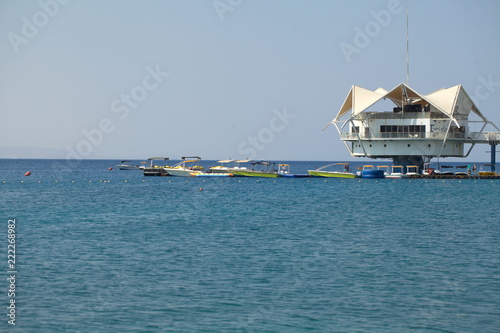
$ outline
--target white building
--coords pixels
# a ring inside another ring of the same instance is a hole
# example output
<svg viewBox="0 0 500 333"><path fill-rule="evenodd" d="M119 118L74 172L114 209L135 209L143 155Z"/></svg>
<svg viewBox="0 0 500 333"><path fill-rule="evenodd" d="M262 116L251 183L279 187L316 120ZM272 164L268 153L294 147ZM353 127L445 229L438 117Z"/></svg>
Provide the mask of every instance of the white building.
<svg viewBox="0 0 500 333"><path fill-rule="evenodd" d="M425 160L429 160L434 157L467 157L476 143L485 143L496 144L500 139L500 132L482 132L488 124L500 131L494 124L489 121L478 109L460 84L447 89L441 89L427 95L421 95L407 85L403 83L388 91L382 88L372 91L357 86L353 86L335 118L327 125L334 124L351 155L357 157L384 158L393 158L396 165L418 165L422 167ZM380 100L388 100L392 102L393 106L392 110L377 111L371 109ZM479 131L471 132L471 123L476 123L475 127L480 127ZM472 112L477 120L469 120Z"/></svg>

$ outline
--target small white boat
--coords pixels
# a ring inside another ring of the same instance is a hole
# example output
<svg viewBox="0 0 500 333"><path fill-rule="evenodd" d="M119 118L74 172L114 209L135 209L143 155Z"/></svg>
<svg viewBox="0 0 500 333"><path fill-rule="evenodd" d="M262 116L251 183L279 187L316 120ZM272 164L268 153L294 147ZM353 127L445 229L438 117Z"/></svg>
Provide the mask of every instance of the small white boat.
<svg viewBox="0 0 500 333"><path fill-rule="evenodd" d="M441 172L441 176L451 177L454 176L454 172L450 170L446 170ZM441 169L452 169L455 167L448 165L443 165L442 164Z"/></svg>
<svg viewBox="0 0 500 333"><path fill-rule="evenodd" d="M136 165L124 164L132 161L121 161L121 164L117 165L117 167L121 170L140 170L144 169L144 166Z"/></svg>
<svg viewBox="0 0 500 333"><path fill-rule="evenodd" d="M203 172L204 168L200 166L194 165L196 166L186 166L186 163L192 163L197 162L202 159L199 157L182 157L182 161L178 163L172 167L165 167L164 170L171 176L182 176L187 177L191 176L196 175ZM189 158L191 160L185 160Z"/></svg>
<svg viewBox="0 0 500 333"><path fill-rule="evenodd" d="M282 177L300 178L311 177L309 174L294 174L291 172L291 168L289 164L278 164L278 174Z"/></svg>
<svg viewBox="0 0 500 333"><path fill-rule="evenodd" d="M455 167L457 171L454 174L455 177L461 178L465 178L469 176L470 176L471 171L470 169L470 165L460 165ZM465 169L467 170L464 170Z"/></svg>
<svg viewBox="0 0 500 333"><path fill-rule="evenodd" d="M243 171L248 170L248 168L244 166L241 166L241 163L248 163L253 161L254 160L247 159L245 160L237 160L233 161L235 166L227 168L228 172L239 171Z"/></svg>
<svg viewBox="0 0 500 333"><path fill-rule="evenodd" d="M406 166L407 170L406 175L408 177L420 177L421 175L418 171L419 167L416 165L410 165Z"/></svg>
<svg viewBox="0 0 500 333"><path fill-rule="evenodd" d="M391 173L388 175L386 175L386 178L397 179L401 178L405 178L407 177L406 174L403 173L403 166L399 165L395 165L391 167Z"/></svg>
<svg viewBox="0 0 500 333"><path fill-rule="evenodd" d="M211 167L210 167L207 173L216 174L225 174L230 173L230 167L225 164L227 164L236 161L229 159L227 160L219 160L217 163L221 164L219 165Z"/></svg>

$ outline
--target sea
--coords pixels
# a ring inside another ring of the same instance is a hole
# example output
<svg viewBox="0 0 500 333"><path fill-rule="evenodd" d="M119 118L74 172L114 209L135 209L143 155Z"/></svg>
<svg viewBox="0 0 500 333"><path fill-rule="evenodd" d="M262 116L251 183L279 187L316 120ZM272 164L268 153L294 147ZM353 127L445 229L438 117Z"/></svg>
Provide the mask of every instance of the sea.
<svg viewBox="0 0 500 333"><path fill-rule="evenodd" d="M116 160L84 160L80 161L0 159L0 318L0 332L483 332L500 332L500 180L460 179L364 179L213 177L144 177L141 171L118 170ZM302 173L332 162L310 161L288 161L293 172ZM202 161L203 166L213 165L216 161Z"/></svg>

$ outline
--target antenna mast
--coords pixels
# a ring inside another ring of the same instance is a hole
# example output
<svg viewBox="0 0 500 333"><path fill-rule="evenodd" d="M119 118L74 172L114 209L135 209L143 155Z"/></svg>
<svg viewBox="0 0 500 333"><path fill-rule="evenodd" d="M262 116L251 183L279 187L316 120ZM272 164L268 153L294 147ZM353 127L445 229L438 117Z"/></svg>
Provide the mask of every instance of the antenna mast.
<svg viewBox="0 0 500 333"><path fill-rule="evenodd" d="M409 82L409 44L408 29L409 31L408 24L408 7L406 7L406 24L407 22L406 29L406 69L407 73L406 78L406 83L408 86Z"/></svg>

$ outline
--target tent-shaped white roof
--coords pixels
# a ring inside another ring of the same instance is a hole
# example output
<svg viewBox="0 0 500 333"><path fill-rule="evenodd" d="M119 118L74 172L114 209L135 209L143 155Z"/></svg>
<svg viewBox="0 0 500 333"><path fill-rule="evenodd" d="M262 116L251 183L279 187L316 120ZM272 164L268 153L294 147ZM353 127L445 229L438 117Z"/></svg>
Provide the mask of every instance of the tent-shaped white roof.
<svg viewBox="0 0 500 333"><path fill-rule="evenodd" d="M454 119L458 114L468 116L471 110L486 122L487 120L477 108L463 88L459 85L446 89L441 89L427 95L421 95L403 82L390 91L380 88L374 91L372 91L356 86L352 86L345 100L336 117L332 122L339 121L340 118L352 110L351 118L365 111L371 106L383 98L389 98L398 106L405 104L419 104L423 101L433 106L433 107L447 116Z"/></svg>
<svg viewBox="0 0 500 333"><path fill-rule="evenodd" d="M381 99L388 92L381 88L378 88L382 90L371 91L357 86L352 86L352 87L341 108L338 115L337 114L337 119L352 110L354 116L364 111L371 106Z"/></svg>

